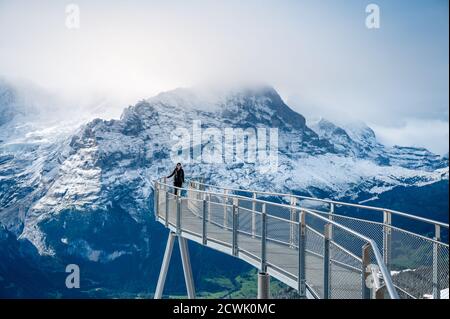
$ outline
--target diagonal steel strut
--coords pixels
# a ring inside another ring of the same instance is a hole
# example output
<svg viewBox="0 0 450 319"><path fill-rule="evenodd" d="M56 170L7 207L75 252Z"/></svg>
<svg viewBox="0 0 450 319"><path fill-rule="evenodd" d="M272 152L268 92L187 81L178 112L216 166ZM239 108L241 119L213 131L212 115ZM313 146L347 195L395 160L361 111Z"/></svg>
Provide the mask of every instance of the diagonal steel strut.
<svg viewBox="0 0 450 319"><path fill-rule="evenodd" d="M165 251L158 281L154 296L154 299L161 299L166 279L171 258L173 250L174 241L177 236L174 232L170 231L169 233ZM189 255L188 247L186 239L178 235L178 240L182 262L187 291L188 297L190 299L195 299L195 290L192 273L191 265Z"/></svg>

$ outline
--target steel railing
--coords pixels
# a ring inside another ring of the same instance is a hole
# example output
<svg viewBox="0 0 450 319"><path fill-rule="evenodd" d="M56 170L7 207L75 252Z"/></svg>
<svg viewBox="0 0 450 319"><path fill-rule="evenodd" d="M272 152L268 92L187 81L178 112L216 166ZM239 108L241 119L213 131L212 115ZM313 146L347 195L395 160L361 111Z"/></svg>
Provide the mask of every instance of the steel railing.
<svg viewBox="0 0 450 319"><path fill-rule="evenodd" d="M396 287L402 297L413 298L440 298L441 291L448 288L448 224L418 216L389 209L318 198L281 193L260 191L251 191L240 189L223 187L202 183L196 180L190 181L197 188L219 191L228 194L240 194L251 199L264 198L276 198L281 201L288 202L293 206L299 206L308 207L310 211L315 212L359 232L375 241L381 249L383 259L387 267L391 272ZM322 207L318 209L311 204L319 203Z"/></svg>
<svg viewBox="0 0 450 319"><path fill-rule="evenodd" d="M297 289L302 297L306 296L307 289L311 296L322 298L379 298L383 297L398 298L400 294L409 293L400 284L395 282L386 264L386 253L379 250L378 238L372 238L360 230L361 226L374 225L384 231L386 224L373 221L366 221L355 218L298 206L299 195L281 194L291 198L291 203L285 204L259 198L257 194L270 193L222 188L201 183L194 180L190 181L187 188L177 188L168 184L162 179L155 182L155 212L157 219L181 234L185 234L205 245L212 243L228 249L228 253L242 258L264 271L275 274L278 279ZM356 231L348 221L362 223ZM402 231L390 225L390 236L394 231ZM251 196L243 196L241 192L247 192ZM434 245L440 245L440 241L434 240ZM383 244L386 239L382 232ZM174 195L174 190L178 190L178 195ZM218 188L223 191L211 191Z"/></svg>

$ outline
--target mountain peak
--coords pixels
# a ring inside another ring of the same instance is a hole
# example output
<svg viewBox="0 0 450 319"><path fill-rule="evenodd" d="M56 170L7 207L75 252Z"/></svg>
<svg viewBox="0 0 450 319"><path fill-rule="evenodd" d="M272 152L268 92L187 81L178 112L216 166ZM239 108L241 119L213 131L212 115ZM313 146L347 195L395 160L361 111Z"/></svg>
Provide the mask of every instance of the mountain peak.
<svg viewBox="0 0 450 319"><path fill-rule="evenodd" d="M274 88L268 85L244 85L246 86L220 87L209 87L201 88L197 87L189 88L178 88L170 91L164 92L146 100L149 104L153 104L189 111L217 112L226 118L241 119L236 123L244 125L261 123L268 126L279 127L285 126L296 129L305 129L305 118L287 106Z"/></svg>
<svg viewBox="0 0 450 319"><path fill-rule="evenodd" d="M250 85L238 87L239 86L211 87L190 87L192 88L181 87L171 90L162 92L146 100L149 102L158 103L173 106L177 106L190 109L202 109L202 106L210 106L214 104L220 105L230 99L243 98L267 98L276 100L281 98L273 87L266 85L256 85L250 86Z"/></svg>

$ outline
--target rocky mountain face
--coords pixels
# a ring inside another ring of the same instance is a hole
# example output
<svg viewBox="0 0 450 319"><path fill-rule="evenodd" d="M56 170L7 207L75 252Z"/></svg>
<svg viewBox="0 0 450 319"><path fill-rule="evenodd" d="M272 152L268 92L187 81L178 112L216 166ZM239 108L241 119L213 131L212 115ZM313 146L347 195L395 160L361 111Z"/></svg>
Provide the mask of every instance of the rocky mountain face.
<svg viewBox="0 0 450 319"><path fill-rule="evenodd" d="M382 166L397 166L417 170L421 170L432 171L437 169L446 167L446 163L442 157L431 152L424 148L397 146L387 147L378 142L372 129L367 126L363 123L355 123L341 127L325 119L321 119L311 125L312 129L322 138L329 140L333 144L335 152L345 156L349 156L364 159L369 159Z"/></svg>
<svg viewBox="0 0 450 319"><path fill-rule="evenodd" d="M124 282L134 281L132 290L152 289L155 284L164 243L161 239L165 234L163 228L154 221L153 212L152 180L169 173L175 164L171 158L174 144L173 134L182 127L192 133L194 120L204 129L213 128L223 131L231 127L244 129L261 127L278 128L278 169L262 175L254 163L238 162L203 163L187 159L183 162L187 178L202 176L210 183L238 187L287 192L293 191L307 195L358 199L360 195L375 196L398 187L418 187L444 181L448 184L448 161L424 149L408 147L386 147L377 142L374 132L368 127L360 124L347 127L340 127L324 119L308 128L305 118L288 107L272 87L259 88L235 90L211 99L204 98L194 90L180 89L164 93L126 108L118 121L96 119L73 131L61 130L59 126L20 136L2 133L4 137L0 144L0 222L21 241L30 242L40 255L56 257L61 265L70 260L85 264L91 274L99 282L91 281L90 286L102 286L105 279L121 288ZM0 132L19 127L12 117L14 94L0 90ZM200 280L200 270L207 269L216 276L221 270L211 261L197 265L196 280ZM97 277L92 269L105 269L116 274L114 278ZM244 265L224 258L235 266L229 275L239 273ZM200 148L204 148L209 141L201 138ZM193 254L200 253L201 248L194 248ZM173 280L174 289L181 284Z"/></svg>

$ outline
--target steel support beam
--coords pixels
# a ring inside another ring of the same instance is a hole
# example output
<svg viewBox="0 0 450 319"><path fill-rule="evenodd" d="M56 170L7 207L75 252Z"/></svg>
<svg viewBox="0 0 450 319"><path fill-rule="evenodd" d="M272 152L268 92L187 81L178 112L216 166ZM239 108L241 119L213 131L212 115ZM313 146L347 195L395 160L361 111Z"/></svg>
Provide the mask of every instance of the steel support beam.
<svg viewBox="0 0 450 319"><path fill-rule="evenodd" d="M190 260L189 255L187 240L184 238L178 235L178 239L181 257L185 281L187 290L187 294L189 299L195 299L195 291L193 278Z"/></svg>
<svg viewBox="0 0 450 319"><path fill-rule="evenodd" d="M188 248L187 240L184 238L171 231L169 234L164 255L162 264L154 296L154 299L161 299L169 267L174 245L175 237L178 237L178 240L184 275L186 285L187 293L189 299L195 299L195 290Z"/></svg>
<svg viewBox="0 0 450 319"><path fill-rule="evenodd" d="M156 290L154 295L154 299L161 299L165 283L172 253L173 249L173 246L176 234L172 232L169 232L168 238L161 268L160 273L157 284Z"/></svg>

